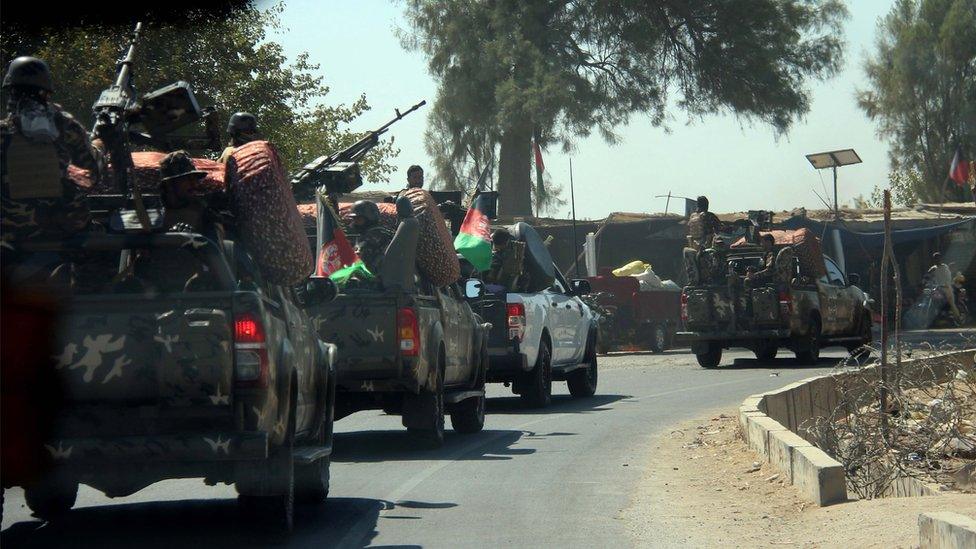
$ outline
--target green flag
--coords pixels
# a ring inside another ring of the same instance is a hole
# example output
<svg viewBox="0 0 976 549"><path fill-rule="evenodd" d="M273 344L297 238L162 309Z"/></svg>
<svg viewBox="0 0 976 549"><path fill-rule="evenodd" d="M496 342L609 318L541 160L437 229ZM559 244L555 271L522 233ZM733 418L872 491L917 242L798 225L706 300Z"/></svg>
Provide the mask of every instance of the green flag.
<svg viewBox="0 0 976 549"><path fill-rule="evenodd" d="M476 197L469 209L454 243L454 248L479 271L486 271L490 269L492 250L490 235L490 221L484 213L483 201L488 199L487 195L482 194Z"/></svg>

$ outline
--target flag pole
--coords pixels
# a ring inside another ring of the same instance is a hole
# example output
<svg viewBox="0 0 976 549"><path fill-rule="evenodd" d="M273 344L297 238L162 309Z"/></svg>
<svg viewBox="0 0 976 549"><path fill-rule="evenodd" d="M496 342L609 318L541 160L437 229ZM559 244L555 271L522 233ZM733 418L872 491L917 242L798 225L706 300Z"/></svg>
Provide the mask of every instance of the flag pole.
<svg viewBox="0 0 976 549"><path fill-rule="evenodd" d="M572 163L572 158L569 159L570 175L571 205L572 211L573 242L573 257L577 258L578 249L577 244L577 228L575 208L574 185ZM575 261L575 266L576 276L579 277L579 261Z"/></svg>

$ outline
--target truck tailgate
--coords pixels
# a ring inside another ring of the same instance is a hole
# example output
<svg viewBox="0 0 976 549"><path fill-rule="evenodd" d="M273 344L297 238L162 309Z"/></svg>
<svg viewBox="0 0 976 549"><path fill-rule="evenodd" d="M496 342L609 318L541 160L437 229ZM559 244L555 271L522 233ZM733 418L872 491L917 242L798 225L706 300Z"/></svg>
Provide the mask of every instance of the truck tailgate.
<svg viewBox="0 0 976 549"><path fill-rule="evenodd" d="M396 373L395 358L399 355L397 325L398 302L395 296L379 294L341 294L331 303L311 308L310 313L314 320L319 338L336 345L338 352L339 373L341 377L363 379L387 376Z"/></svg>
<svg viewBox="0 0 976 549"><path fill-rule="evenodd" d="M196 294L191 297L151 299L126 295L80 297L73 301L59 331L57 364L70 402L76 404L153 405L161 407L229 406L233 378L232 299L228 293L218 294Z"/></svg>

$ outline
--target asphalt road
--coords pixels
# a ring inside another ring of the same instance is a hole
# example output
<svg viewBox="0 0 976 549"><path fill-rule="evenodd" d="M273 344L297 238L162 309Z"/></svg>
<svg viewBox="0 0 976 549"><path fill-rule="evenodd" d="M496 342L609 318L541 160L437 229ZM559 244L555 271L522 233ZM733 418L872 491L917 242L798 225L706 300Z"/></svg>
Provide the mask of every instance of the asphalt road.
<svg viewBox="0 0 976 549"><path fill-rule="evenodd" d="M294 535L285 541L263 538L240 519L232 486L206 487L201 480L175 480L160 482L126 498L110 499L83 485L76 507L62 524L44 524L31 517L18 488L6 492L0 542L3 546L240 547L273 544L300 547L340 547L577 546L632 546L619 511L627 507L644 467L654 459L651 438L675 423L721 409L733 410L744 397L829 371L843 352L828 352L817 367L798 366L791 357L760 364L747 352L726 352L721 369L702 370L687 351L671 351L662 355L639 353L601 357L598 394L590 399L572 400L563 382L554 384L554 404L544 411L527 409L502 385L490 385L486 430L475 435L459 435L449 430L444 448L434 451L415 449L396 417L365 411L338 422L330 499L326 505L298 510Z"/></svg>

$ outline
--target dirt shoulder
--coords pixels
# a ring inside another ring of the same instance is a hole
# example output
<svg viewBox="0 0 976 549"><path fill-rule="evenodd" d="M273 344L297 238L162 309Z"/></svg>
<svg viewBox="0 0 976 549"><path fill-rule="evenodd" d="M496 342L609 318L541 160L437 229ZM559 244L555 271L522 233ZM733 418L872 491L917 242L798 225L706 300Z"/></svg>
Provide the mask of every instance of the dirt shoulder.
<svg viewBox="0 0 976 549"><path fill-rule="evenodd" d="M951 511L976 518L976 495L955 494L921 498L893 498L851 502L820 508L802 499L794 488L766 463L757 469L752 465L760 460L737 436L738 425L732 411L675 426L654 441L645 474L629 507L621 512L621 518L626 521L636 546L752 547L914 547L918 545L918 514L931 511Z"/></svg>

